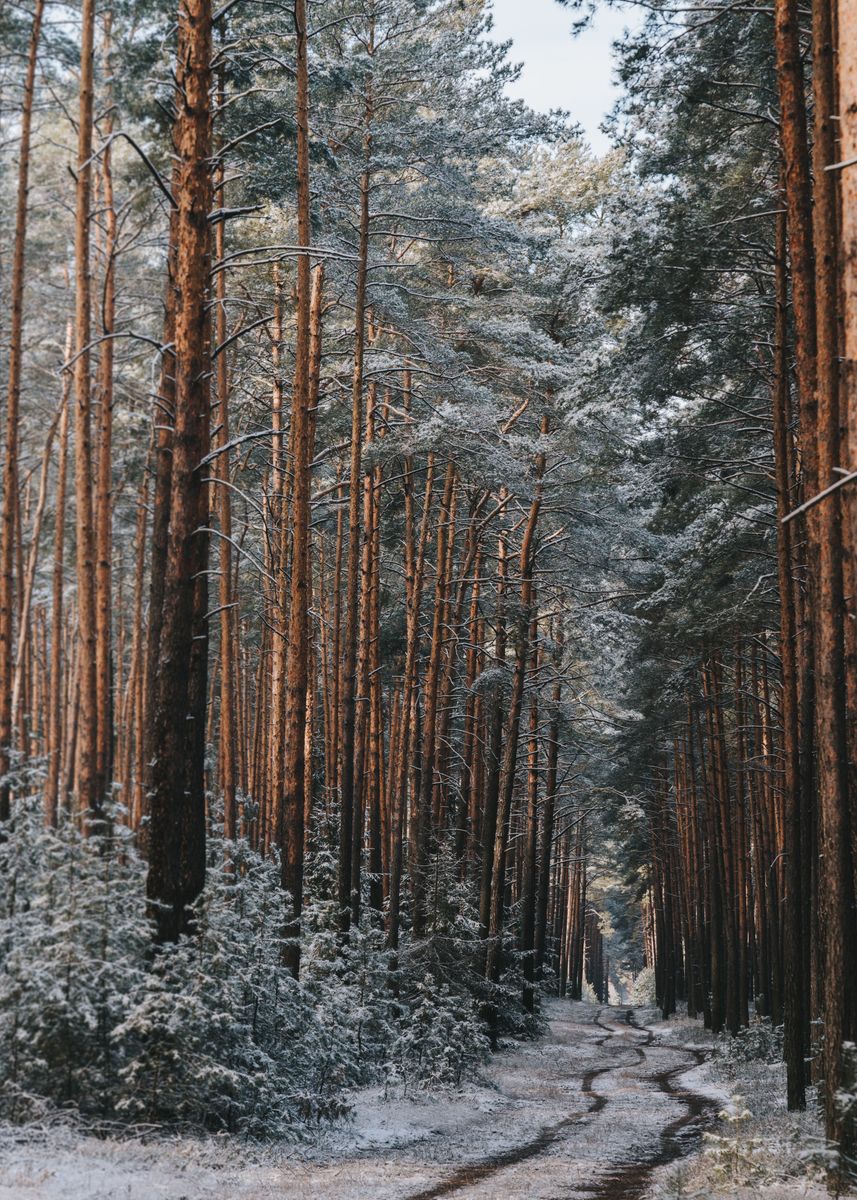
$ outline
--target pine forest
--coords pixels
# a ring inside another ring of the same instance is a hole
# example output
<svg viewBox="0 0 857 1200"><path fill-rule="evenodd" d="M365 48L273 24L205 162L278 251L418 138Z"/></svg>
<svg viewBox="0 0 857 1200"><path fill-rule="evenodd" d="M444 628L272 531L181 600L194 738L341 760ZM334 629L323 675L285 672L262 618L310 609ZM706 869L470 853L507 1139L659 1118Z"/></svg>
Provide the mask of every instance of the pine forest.
<svg viewBox="0 0 857 1200"><path fill-rule="evenodd" d="M0 773L0 1198L492 1200L819 1200L857 1188L857 0L159 0L0 0ZM554 78L561 102L542 102L536 84Z"/></svg>

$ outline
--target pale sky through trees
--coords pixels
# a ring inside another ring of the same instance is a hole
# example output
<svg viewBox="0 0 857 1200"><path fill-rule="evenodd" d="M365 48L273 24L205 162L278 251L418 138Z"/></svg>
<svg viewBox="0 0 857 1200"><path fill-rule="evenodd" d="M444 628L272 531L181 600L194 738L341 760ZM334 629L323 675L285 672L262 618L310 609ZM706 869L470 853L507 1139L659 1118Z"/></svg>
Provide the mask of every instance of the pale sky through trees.
<svg viewBox="0 0 857 1200"><path fill-rule="evenodd" d="M512 60L525 63L522 75L512 91L540 111L559 107L567 110L581 126L594 149L601 151L608 149L609 141L598 127L614 103L618 93L613 81L614 67L611 45L634 20L633 14L601 6L593 26L575 38L570 32L577 13L551 0L494 0L495 25L494 36L499 40L513 39Z"/></svg>

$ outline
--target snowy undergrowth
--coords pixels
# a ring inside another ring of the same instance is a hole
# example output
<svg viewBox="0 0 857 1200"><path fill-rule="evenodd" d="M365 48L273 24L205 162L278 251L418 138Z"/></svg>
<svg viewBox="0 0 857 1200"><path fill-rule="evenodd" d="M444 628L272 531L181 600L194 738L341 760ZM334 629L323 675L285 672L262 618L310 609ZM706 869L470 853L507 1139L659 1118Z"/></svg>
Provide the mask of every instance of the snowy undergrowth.
<svg viewBox="0 0 857 1200"><path fill-rule="evenodd" d="M352 1089L372 1085L398 1096L461 1085L488 1053L482 1013L487 999L480 969L478 927L455 883L444 884L430 935L416 946L404 935L397 963L392 964L381 932L365 919L343 952L337 934L334 849L321 835L308 866L301 983L284 968L282 934L288 920L276 862L259 859L244 842L228 847L217 837L210 838L207 886L195 909L195 935L156 952L145 910L145 867L118 815L95 836L83 837L72 821L46 831L38 804L20 803L0 842L0 1118L19 1125L49 1120L67 1111L92 1129L139 1126L293 1139L308 1136L320 1121L346 1115ZM509 978L490 998L501 1008L501 1032L527 1033L527 1021L514 1015L518 983L514 961Z"/></svg>
<svg viewBox="0 0 857 1200"><path fill-rule="evenodd" d="M772 1030L768 1022L757 1021L735 1038L724 1035L715 1038L697 1023L680 1017L663 1024L653 1013L650 1023L661 1039L711 1051L706 1063L682 1076L680 1085L716 1100L719 1112L699 1151L658 1173L650 1200L713 1200L724 1195L739 1200L821 1200L829 1195L823 1182L821 1166L824 1145L821 1119L812 1093L805 1113L789 1113L785 1104L786 1086L780 1030Z"/></svg>

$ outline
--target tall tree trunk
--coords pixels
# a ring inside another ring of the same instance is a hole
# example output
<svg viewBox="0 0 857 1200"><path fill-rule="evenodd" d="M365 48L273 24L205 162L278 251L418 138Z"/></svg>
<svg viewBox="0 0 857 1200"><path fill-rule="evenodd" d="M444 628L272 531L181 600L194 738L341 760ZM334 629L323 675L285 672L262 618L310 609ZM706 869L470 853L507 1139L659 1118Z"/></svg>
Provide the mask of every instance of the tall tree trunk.
<svg viewBox="0 0 857 1200"><path fill-rule="evenodd" d="M0 821L8 820L10 813L10 789L8 778L12 737L12 719L15 514L18 486L19 417L23 344L23 312L31 136L36 67L45 0L36 0L28 48L21 117L21 128L10 296L11 314L6 424L6 442L3 475L2 508L0 515Z"/></svg>
<svg viewBox="0 0 857 1200"><path fill-rule="evenodd" d="M355 338L352 383L352 418L351 435L344 647L340 701L342 716L341 819L338 891L341 933L347 934L354 910L359 904L359 863L354 863L353 849L356 839L355 825L361 816L355 785L356 680L359 596L361 467L363 427L364 362L366 337L366 300L370 223L370 200L372 143L372 86L367 80L363 124L363 152L364 164L359 183L359 238L355 306ZM371 58L374 33L370 31L369 52Z"/></svg>
<svg viewBox="0 0 857 1200"><path fill-rule="evenodd" d="M233 597L232 526L232 503L229 443L230 427L229 367L227 353L226 269L219 269L216 274L215 291L216 394L220 432L216 474L218 481L216 506L219 520L220 723L219 728L220 756L220 783L223 807L223 833L227 841L235 840L237 832L237 764L235 631L237 618ZM214 251L216 262L222 262L225 255L225 220L221 218L215 226ZM215 204L222 213L225 209L225 163L219 161ZM218 109L223 110L226 101L223 72L221 68L218 90Z"/></svg>
<svg viewBox="0 0 857 1200"><path fill-rule="evenodd" d="M133 829L138 830L143 810L144 744L143 722L144 718L144 637L143 594L144 588L146 537L148 525L149 473L145 470L139 491L134 547L134 581L132 607L132 630L129 671L129 692L125 709L126 750L122 770L123 798L129 812L129 819ZM154 442L152 438L150 453Z"/></svg>
<svg viewBox="0 0 857 1200"><path fill-rule="evenodd" d="M154 722L158 668L164 619L164 602L171 500L176 396L175 330L178 299L177 282L178 208L172 207L170 217L160 376L153 407L154 459L154 481L150 546L149 600L144 675L143 727L145 736L144 759L146 770L144 785L144 813L148 811L155 751ZM172 196L177 194L180 166L174 162L172 177ZM139 840L143 849L147 848L147 826L143 826Z"/></svg>
<svg viewBox="0 0 857 1200"><path fill-rule="evenodd" d="M432 632L423 690L424 709L421 753L420 790L416 808L416 825L412 848L413 927L415 936L425 936L427 922L426 899L426 874L428 869L437 728L437 705L440 677L441 652L444 634L443 614L446 596L447 541L452 536L453 506L456 477L453 464L449 463L446 471L444 492L437 525L435 594L432 612Z"/></svg>
<svg viewBox="0 0 857 1200"><path fill-rule="evenodd" d="M296 38L297 101L298 243L308 251L299 255L297 263L297 319L295 361L291 414L291 439L293 458L291 521L291 593L286 671L283 800L282 884L290 899L292 920L286 932L285 961L296 978L300 968L300 921L303 898L306 721L309 674L308 614L311 596L309 541L311 449L310 343L311 329L311 264L308 250L311 240L310 206L308 36L305 0L295 0L293 12Z"/></svg>
<svg viewBox="0 0 857 1200"><path fill-rule="evenodd" d="M483 938L489 937L492 897L494 889L494 849L497 832L497 817L499 804L503 727L503 703L502 686L498 679L491 702L484 795L482 810L480 890L479 897L479 916L480 932ZM498 674L505 671L506 647L507 642L505 604L507 565L507 548L505 535L501 534L498 540L497 573L495 608L495 643L494 656Z"/></svg>
<svg viewBox="0 0 857 1200"><path fill-rule="evenodd" d="M551 701L546 750L545 790L541 826L540 862L536 904L535 933L535 977L540 980L544 973L549 889L553 846L559 751L559 710L562 694L562 662L564 647L564 631L561 617L559 617L555 640L554 661L555 676Z"/></svg>
<svg viewBox="0 0 857 1200"><path fill-rule="evenodd" d="M784 915L785 1003L785 1053L788 1076L788 1101L790 1109L803 1109L805 1105L805 1050L802 975L802 919L803 905L801 867L800 777L797 672L797 638L792 571L794 525L783 521L791 507L792 493L789 465L787 323L788 288L786 270L787 239L786 218L783 212L777 219L776 246L776 309L774 343L773 426L777 503L777 559L780 602L780 653L782 668L782 713L784 768L783 783L785 811L785 859L786 887Z"/></svg>
<svg viewBox="0 0 857 1200"><path fill-rule="evenodd" d="M837 102L839 142L837 156L846 165L838 173L840 230L838 263L840 272L840 301L843 317L841 333L841 437L846 467L853 472L857 466L857 174L853 165L857 157L857 3L853 0L837 0L835 22L837 78ZM848 616L846 623L847 675L850 792L849 797L851 880L852 891L857 897L857 624L854 613L857 601L857 493L852 482L843 491L842 503L845 528Z"/></svg>
<svg viewBox="0 0 857 1200"><path fill-rule="evenodd" d="M417 544L414 539L413 494L413 473L411 459L406 463L405 476L406 542L406 643L401 712L402 730L397 760L394 790L393 838L387 933L387 945L393 952L397 950L399 942L404 829L408 797L408 781L411 747L416 741L415 723L412 719L416 707L417 665L419 649L419 629L426 547L428 539L434 478L434 457L429 454L422 514Z"/></svg>
<svg viewBox="0 0 857 1200"><path fill-rule="evenodd" d="M535 985L536 899L539 770L539 722L538 681L539 671L538 618L533 616L530 633L531 657L530 669L531 673L527 759L527 802L524 849L520 947L523 957L523 986L522 1001L525 1011L532 1013L535 1009Z"/></svg>
<svg viewBox="0 0 857 1200"><path fill-rule="evenodd" d="M208 633L207 617L208 497L203 461L208 449L209 376L211 352L207 303L210 268L211 154L211 81L212 17L210 0L182 0L179 10L174 141L177 154L175 200L178 207L176 224L175 407L169 520L162 627L155 690L147 894L159 941L174 940L191 925L188 909L203 888L205 872L204 747Z"/></svg>
<svg viewBox="0 0 857 1200"><path fill-rule="evenodd" d="M90 344L91 340L91 274L90 253L93 133L93 89L95 0L83 0L81 39L75 244L75 305L76 351L74 367L75 393L75 468L78 636L80 645L79 668L77 779L78 808L88 821L98 819L103 799L98 776L98 733L96 575L92 469Z"/></svg>
<svg viewBox="0 0 857 1200"><path fill-rule="evenodd" d="M50 691L48 705L48 765L45 789L45 825L56 825L58 817L59 790L63 742L63 654L65 522L68 452L69 407L71 375L65 370L62 383L64 402L60 419L59 449L55 495L55 511L54 560L53 564L50 669ZM71 357L73 326L69 320L66 336L66 361Z"/></svg>
<svg viewBox="0 0 857 1200"><path fill-rule="evenodd" d="M842 551L840 495L837 491L813 507L808 518L818 556L818 579L813 608L816 650L815 679L820 837L819 864L825 976L824 1009L824 1067L827 1138L836 1143L843 1159L850 1159L857 1145L857 1120L844 1118L838 1094L848 1081L842 1046L857 1036L857 996L854 897L850 819L847 785L847 750L845 706ZM835 177L827 168L836 162L835 124L838 120L834 81L834 54L831 0L813 0L814 169L814 240L816 255L817 378L817 421L816 432L817 488L824 490L836 481L839 458L839 284Z"/></svg>
<svg viewBox="0 0 857 1200"><path fill-rule="evenodd" d="M373 636L371 627L372 605L374 499L373 470L364 473L363 484L363 540L361 558L357 673L356 678L355 753L355 810L352 825L352 921L359 923L361 906L360 883L360 867L366 817L374 807L373 782L367 771L371 723L370 702L370 659ZM368 445L374 441L376 396L377 389L374 382L369 385L367 398L365 440Z"/></svg>
<svg viewBox="0 0 857 1200"><path fill-rule="evenodd" d="M42 457L37 500L33 517L31 538L27 556L26 569L22 572L20 582L20 605L19 626L20 632L15 660L12 690L12 724L23 726L25 721L22 698L29 690L24 688L27 660L26 649L31 646L34 639L31 623L32 601L37 569L43 519L47 501L51 454L54 438L66 406L67 400L64 386L60 404L48 430Z"/></svg>
<svg viewBox="0 0 857 1200"><path fill-rule="evenodd" d="M105 796L112 776L113 727L112 664L112 527L113 483L112 479L113 339L115 316L115 284L116 216L113 191L111 137L113 130L112 73L112 13L108 9L103 16L103 57L106 80L104 130L105 143L101 156L101 179L103 190L104 228L104 270L101 319L101 342L97 376L99 409L97 467L95 497L95 564L96 652L96 786L99 796Z"/></svg>
<svg viewBox="0 0 857 1200"><path fill-rule="evenodd" d="M838 159L848 165L838 171L840 224L839 257L841 272L841 304L843 316L842 346L843 408L842 418L846 431L846 442L849 456L846 465L851 472L857 469L857 172L853 164L857 156L857 0L836 0L837 70L839 128ZM851 483L845 490L845 505L850 526L850 544L857 547L857 485Z"/></svg>
<svg viewBox="0 0 857 1200"><path fill-rule="evenodd" d="M520 608L516 634L516 662L506 728L501 787L498 803L493 851L492 884L485 971L485 978L494 984L499 980L505 885L505 868L509 822L516 770L521 711L528 654L530 625L534 610L533 581L536 531L542 500L542 480L545 464L545 454L541 451L537 454L535 490L522 540L519 563L521 582ZM496 1042L496 1007L492 1005L489 1020L492 1042Z"/></svg>

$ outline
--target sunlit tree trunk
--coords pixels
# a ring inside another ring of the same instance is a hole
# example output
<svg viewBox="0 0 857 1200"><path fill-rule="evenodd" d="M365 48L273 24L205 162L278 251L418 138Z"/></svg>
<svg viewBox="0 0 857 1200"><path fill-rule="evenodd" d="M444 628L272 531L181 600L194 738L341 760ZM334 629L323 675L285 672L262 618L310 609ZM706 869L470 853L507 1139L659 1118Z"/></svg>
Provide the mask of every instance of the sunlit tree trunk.
<svg viewBox="0 0 857 1200"><path fill-rule="evenodd" d="M536 902L535 935L535 977L540 980L543 976L546 956L546 933L548 921L549 890L553 857L556 795L558 774L560 718L559 710L562 697L562 664L564 648L564 631L562 618L558 618L555 636L554 665L555 676L551 698L545 751L546 757L544 796L542 812L538 880Z"/></svg>
<svg viewBox="0 0 857 1200"><path fill-rule="evenodd" d="M503 726L503 698L499 680L495 683L490 713L481 833L481 867L479 901L479 914L480 932L485 939L489 935L492 897L494 889L494 849L497 833L497 819L501 778L501 765ZM507 633L506 628L505 601L507 570L507 548L505 536L501 534L498 543L496 596L495 601L495 640L494 657L498 674L505 670Z"/></svg>
<svg viewBox="0 0 857 1200"><path fill-rule="evenodd" d="M527 804L524 836L521 926L520 947L523 957L523 1006L526 1011L533 1012L535 1008L535 971L536 903L539 768L540 757L539 728L538 678L540 662L538 642L538 619L533 617L529 636L531 649L529 718L527 756Z"/></svg>
<svg viewBox="0 0 857 1200"><path fill-rule="evenodd" d="M446 470L444 490L437 526L435 591L432 612L432 630L423 688L424 707L420 767L420 790L416 805L416 824L412 847L411 878L414 908L413 927L415 936L425 936L428 915L426 909L426 874L428 867L434 781L437 723L437 709L444 628L443 615L447 586L447 541L452 536L453 508L456 479L454 466L450 462Z"/></svg>
<svg viewBox="0 0 857 1200"><path fill-rule="evenodd" d="M87 820L97 818L103 801L98 774L97 618L96 611L96 546L94 524L91 419L92 401L90 347L92 331L90 250L93 136L94 0L82 0L75 236L75 402L74 411L76 546L78 633L80 644L79 671L77 776L76 783L79 810Z"/></svg>
<svg viewBox="0 0 857 1200"><path fill-rule="evenodd" d="M413 468L410 459L406 465L404 485L405 489L406 542L405 549L406 591L406 646L402 688L401 720L402 726L396 763L396 778L393 793L391 872L387 925L387 946L396 952L399 942L404 830L408 801L408 778L411 765L411 747L416 741L414 715L416 708L417 667L419 648L419 629L426 547L428 541L434 478L434 457L430 454L427 468L424 499L418 539L414 537L413 488Z"/></svg>
<svg viewBox="0 0 857 1200"><path fill-rule="evenodd" d="M24 694L32 695L31 689L25 689L25 677L27 669L27 647L32 648L33 636L32 622L33 592L36 578L43 520L48 498L48 482L52 449L55 436L67 404L67 395L63 394L57 413L49 427L42 456L36 505L32 521L32 531L25 568L20 574L20 602L19 623L20 633L15 659L12 689L12 725L23 727L25 720L22 701Z"/></svg>
<svg viewBox="0 0 857 1200"><path fill-rule="evenodd" d="M37 0L30 33L21 114L21 127L10 294L9 364L6 422L6 442L3 475L2 508L0 512L0 822L10 817L9 755L12 741L12 680L13 674L15 513L18 485L19 416L23 345L23 318L30 154L36 67L45 0Z"/></svg>
<svg viewBox="0 0 857 1200"><path fill-rule="evenodd" d="M226 350L228 331L227 318L226 269L219 269L215 277L215 314L214 329L216 360L216 394L219 429L219 450L216 462L217 493L216 506L219 522L219 578L220 676L219 709L220 787L222 792L224 837L231 842L237 834L237 798L236 666L235 645L236 612L233 594L232 521L232 505L230 459L230 410L229 367ZM215 203L221 215L214 229L214 257L221 264L225 254L225 220L222 215L225 208L224 163L218 163ZM218 109L223 110L226 100L222 67L218 89Z"/></svg>
<svg viewBox="0 0 857 1200"><path fill-rule="evenodd" d="M355 783L356 679L359 607L361 467L363 426L364 361L365 357L368 260L369 251L373 105L371 83L367 82L363 120L363 168L359 182L358 253L355 304L355 337L352 379L352 408L348 524L348 546L340 703L342 716L341 763L341 820L338 888L341 932L347 933L355 910L359 905L360 856L354 854L360 810ZM374 33L370 32L368 44L370 59Z"/></svg>
<svg viewBox="0 0 857 1200"><path fill-rule="evenodd" d="M519 562L521 583L520 609L516 624L516 659L505 733L501 787L498 801L493 850L492 881L485 972L486 979L494 984L499 979L505 886L505 866L510 814L515 781L521 712L529 646L529 631L534 609L533 581L536 531L542 500L542 477L545 465L545 455L541 450L537 456L535 489L522 539ZM496 1040L496 1011L492 1006L490 1024L492 1041Z"/></svg>
<svg viewBox="0 0 857 1200"><path fill-rule="evenodd" d="M56 825L58 816L59 795L63 742L63 659L65 518L67 482L69 411L71 375L65 370L62 384L64 401L60 418L59 447L54 503L54 555L52 581L51 643L48 710L48 733L47 744L48 764L45 788L45 821L47 825ZM66 335L66 360L70 359L74 326L69 322Z"/></svg>

